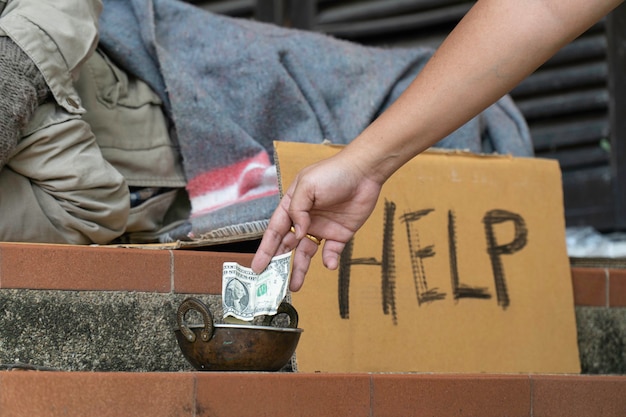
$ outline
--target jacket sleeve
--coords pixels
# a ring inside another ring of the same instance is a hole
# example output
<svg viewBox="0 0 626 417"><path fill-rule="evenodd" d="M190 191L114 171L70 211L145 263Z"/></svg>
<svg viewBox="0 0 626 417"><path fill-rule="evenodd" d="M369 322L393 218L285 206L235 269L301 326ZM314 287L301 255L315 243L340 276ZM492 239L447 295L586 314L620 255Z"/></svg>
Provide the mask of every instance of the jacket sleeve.
<svg viewBox="0 0 626 417"><path fill-rule="evenodd" d="M129 216L129 192L124 178L102 155L90 125L82 117L84 110L75 83L81 68L92 56L98 41L98 18L102 6L100 1L82 0L7 0L0 16L0 36L8 36L34 61L56 99L40 105L24 130L23 135L5 168L0 171L0 212L5 213L0 221L0 240L81 244L110 242L124 232Z"/></svg>
<svg viewBox="0 0 626 417"><path fill-rule="evenodd" d="M102 9L102 2L98 0L5 0L0 2L0 9L4 5L0 18L0 36L8 36L26 52L42 73L57 103L71 113L79 114L84 112L78 95L73 85L82 65L95 50L98 40L98 19Z"/></svg>
<svg viewBox="0 0 626 417"><path fill-rule="evenodd" d="M0 220L0 240L75 244L108 243L124 233L128 220L130 205L129 191L123 176L103 158L90 127L80 116L71 115L53 103L46 103L39 107L7 166L0 173L0 212L4 214Z"/></svg>

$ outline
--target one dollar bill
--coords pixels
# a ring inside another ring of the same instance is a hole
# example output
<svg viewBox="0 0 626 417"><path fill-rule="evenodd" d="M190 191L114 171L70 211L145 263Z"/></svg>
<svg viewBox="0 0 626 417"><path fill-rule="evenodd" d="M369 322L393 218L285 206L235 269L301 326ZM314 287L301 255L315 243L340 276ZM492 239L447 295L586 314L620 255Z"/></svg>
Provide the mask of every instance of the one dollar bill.
<svg viewBox="0 0 626 417"><path fill-rule="evenodd" d="M223 266L222 287L222 298L224 318L229 316L244 321L251 321L258 315L274 315L286 294L289 282L291 270L291 252L288 253L274 257L266 269L259 274L254 273L251 269L240 265L235 262L224 262Z"/></svg>

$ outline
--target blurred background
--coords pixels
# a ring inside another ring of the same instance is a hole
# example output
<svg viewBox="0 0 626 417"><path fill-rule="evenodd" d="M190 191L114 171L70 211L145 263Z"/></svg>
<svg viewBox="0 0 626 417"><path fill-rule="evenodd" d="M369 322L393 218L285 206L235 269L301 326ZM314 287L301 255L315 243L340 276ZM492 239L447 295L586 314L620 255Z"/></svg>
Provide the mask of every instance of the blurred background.
<svg viewBox="0 0 626 417"><path fill-rule="evenodd" d="M557 54L510 93L528 121L533 137L536 157L558 159L562 172L567 227L589 226L604 233L626 231L626 118L623 114L626 103L626 83L624 79L626 60L623 46L626 40L626 5L623 5ZM206 1L188 0L197 6L212 12L277 24L283 26L321 32L363 44L383 46L437 46L469 9L474 1L436 0L210 0Z"/></svg>

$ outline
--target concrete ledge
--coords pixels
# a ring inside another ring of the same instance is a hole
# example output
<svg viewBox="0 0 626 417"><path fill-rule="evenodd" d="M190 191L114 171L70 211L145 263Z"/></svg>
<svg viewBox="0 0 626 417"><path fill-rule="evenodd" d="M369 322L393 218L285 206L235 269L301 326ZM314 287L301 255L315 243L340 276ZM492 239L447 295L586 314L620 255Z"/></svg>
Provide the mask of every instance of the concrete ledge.
<svg viewBox="0 0 626 417"><path fill-rule="evenodd" d="M0 366L28 365L36 368L78 371L180 371L192 369L183 358L173 333L176 326L176 310L187 294L103 291L7 290L0 290ZM597 374L626 374L626 308L577 307L576 312L582 373ZM194 295L209 304L216 322L221 322L221 300L219 295Z"/></svg>
<svg viewBox="0 0 626 417"><path fill-rule="evenodd" d="M6 369L17 366L74 371L100 371L167 372L191 370L179 350L173 334L176 310L186 296L195 295L210 304L218 322L221 315L221 266L224 261L236 261L245 265L251 261L252 254L195 250L148 249L0 243L0 365ZM573 268L572 275L582 372L588 374L626 374L626 271L603 268Z"/></svg>
<svg viewBox="0 0 626 417"><path fill-rule="evenodd" d="M176 309L187 295L132 292L0 290L0 366L7 368L27 365L36 368L78 371L179 371L192 369L181 354L173 332L176 327ZM215 312L221 311L221 301L218 296L197 295ZM219 312L215 317L216 323L221 316Z"/></svg>

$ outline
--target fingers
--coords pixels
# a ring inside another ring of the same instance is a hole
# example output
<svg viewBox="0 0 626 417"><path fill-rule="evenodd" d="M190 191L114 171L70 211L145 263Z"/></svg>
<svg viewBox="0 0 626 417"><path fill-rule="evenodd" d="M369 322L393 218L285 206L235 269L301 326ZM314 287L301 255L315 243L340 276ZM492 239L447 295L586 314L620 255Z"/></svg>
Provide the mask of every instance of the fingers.
<svg viewBox="0 0 626 417"><path fill-rule="evenodd" d="M261 273L267 266L273 257L279 254L285 253L295 249L293 256L292 272L290 283L290 290L294 292L300 290L310 266L311 260L316 253L319 246L313 239L306 237L298 240L295 233L289 231L283 236L268 228L256 253L253 259L251 267L256 274ZM328 269L336 269L338 265L338 261L341 251L345 245L341 243L332 241L324 241L323 257L324 263ZM277 243L276 249L268 252L266 248Z"/></svg>
<svg viewBox="0 0 626 417"><path fill-rule="evenodd" d="M278 207L274 212L265 231L260 244L251 263L251 269L258 274L264 270L270 262L273 257L279 254L285 253L295 248L296 242L293 236L294 234L289 232L292 222L287 210L289 205L290 197L286 194L281 200Z"/></svg>
<svg viewBox="0 0 626 417"><path fill-rule="evenodd" d="M310 265L311 259L317 251L322 238L337 239L341 240L345 238L349 239L352 232L340 224L336 228L332 226L338 222L334 219L325 217L316 212L322 209L332 208L338 198L316 198L316 184L320 183L320 174L327 171L315 165L303 170L295 179L281 200L270 221L267 229L252 261L251 267L256 274L261 273L277 254L285 253L294 249L292 276L290 286L293 292L300 289ZM328 268L336 269L338 265L338 259L344 244L336 242L324 242L324 263Z"/></svg>
<svg viewBox="0 0 626 417"><path fill-rule="evenodd" d="M309 239L306 238L301 240L296 249L294 254L291 280L290 285L290 290L295 292L301 289L306 275L310 267L311 262L318 249L318 245ZM323 246L322 258L326 268L333 270L337 269L339 262L339 257L345 246L343 243L334 241L324 241Z"/></svg>
<svg viewBox="0 0 626 417"><path fill-rule="evenodd" d="M322 252L322 258L324 266L330 270L334 270L338 268L340 256L343 251L345 247L345 243L340 242L331 240L325 242Z"/></svg>
<svg viewBox="0 0 626 417"><path fill-rule="evenodd" d="M312 257L314 256L318 249L318 245L309 239L305 238L300 240L293 256L292 272L290 284L290 291L297 291L301 288L310 265Z"/></svg>
<svg viewBox="0 0 626 417"><path fill-rule="evenodd" d="M268 228L263 236L260 244L255 254L251 263L251 268L255 274L259 274L268 266L272 258L277 254L282 241L282 236L274 230Z"/></svg>
<svg viewBox="0 0 626 417"><path fill-rule="evenodd" d="M310 224L309 212L313 204L306 191L297 191L306 187L298 187L298 178L296 178L281 200L277 208L273 214L259 246L252 261L251 267L254 272L258 274L264 270L274 256L292 250L300 240L306 236L306 232ZM294 233L289 233L292 226L294 229Z"/></svg>
<svg viewBox="0 0 626 417"><path fill-rule="evenodd" d="M288 190L285 196L289 196L289 204L285 208L294 226L296 238L299 240L305 237L306 233L310 226L311 221L310 212L313 207L315 199L310 193L313 192L311 187L307 186L306 182L302 183L300 181L300 176L296 180Z"/></svg>
<svg viewBox="0 0 626 417"><path fill-rule="evenodd" d="M273 230L268 229L265 233L259 246L254 256L251 264L251 268L256 274L260 274L269 264L274 256L275 256L289 252L297 246L298 242L294 233L290 233L289 231L283 235Z"/></svg>

